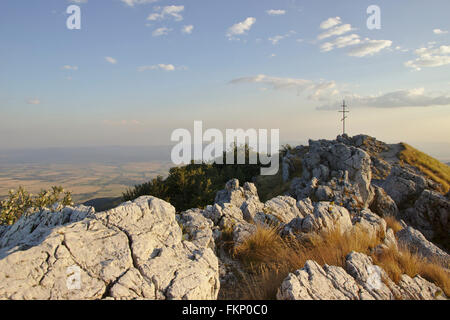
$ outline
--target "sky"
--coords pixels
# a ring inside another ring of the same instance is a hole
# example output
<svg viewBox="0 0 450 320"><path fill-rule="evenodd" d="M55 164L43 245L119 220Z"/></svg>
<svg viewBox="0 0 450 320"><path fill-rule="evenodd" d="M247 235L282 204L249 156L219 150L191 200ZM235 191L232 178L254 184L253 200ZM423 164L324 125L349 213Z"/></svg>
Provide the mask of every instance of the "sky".
<svg viewBox="0 0 450 320"><path fill-rule="evenodd" d="M158 0L1 0L0 8L0 149L124 145L170 145L170 134L177 128L193 129L193 121L202 120L204 128L280 129L281 142L306 143L308 139L334 138L342 131L338 106L346 99L350 112L346 127L349 135L364 133L390 143L404 141L444 160L450 160L450 23L448 19L449 0L400 0L396 1L334 0L303 1L297 0L214 0L178 1ZM80 29L67 29L67 19L72 15L66 11L71 4L81 9ZM366 11L371 4L380 8L380 29L368 28L367 21L372 14Z"/></svg>

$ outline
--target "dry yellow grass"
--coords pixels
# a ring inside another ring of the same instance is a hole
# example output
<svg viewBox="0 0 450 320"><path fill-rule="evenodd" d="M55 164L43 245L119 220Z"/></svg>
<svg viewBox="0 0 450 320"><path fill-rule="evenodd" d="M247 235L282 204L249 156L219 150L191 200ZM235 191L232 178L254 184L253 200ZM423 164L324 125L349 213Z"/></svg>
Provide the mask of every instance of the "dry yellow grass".
<svg viewBox="0 0 450 320"><path fill-rule="evenodd" d="M441 192L446 193L450 190L450 167L447 165L420 151L405 143L401 143L404 149L398 155L400 160L409 164L417 168L428 177L434 181L441 185Z"/></svg>
<svg viewBox="0 0 450 320"><path fill-rule="evenodd" d="M276 228L270 228L258 227L257 232L235 249L234 256L242 262L246 268L248 275L243 281L242 299L275 299L276 291L287 274L303 267L307 260L313 260L321 265L326 264L340 266L345 266L345 256L352 251L367 253L382 241L377 237L370 237L367 233L358 231L346 234L342 234L337 230L319 235L311 235L301 240L280 237Z"/></svg>
<svg viewBox="0 0 450 320"><path fill-rule="evenodd" d="M405 248L400 248L397 250L393 248L389 248L381 253L372 256L374 263L378 265L384 269L392 280L397 283L400 281L402 274L406 274L411 277L419 275L429 281L434 283L443 290L446 296L450 297L450 273L440 266L438 262L432 262L416 254L411 252Z"/></svg>
<svg viewBox="0 0 450 320"><path fill-rule="evenodd" d="M427 261L405 250L398 252L390 249L383 255L373 256L371 250L381 243L382 235L371 237L365 232L355 229L350 233L342 234L337 230L319 235L310 235L301 240L280 237L276 228L270 228L258 227L257 232L235 249L234 256L242 262L248 274L242 279L240 298L261 300L274 299L283 279L291 272L303 267L307 260L313 260L322 265L326 264L344 267L345 263L345 258L350 252L354 251L371 255L376 263L383 267L394 282L400 279L401 274L407 274L413 277L418 274L440 286L449 295L449 276L443 268L438 265Z"/></svg>
<svg viewBox="0 0 450 320"><path fill-rule="evenodd" d="M383 217L386 222L387 226L387 228L391 228L395 234L399 231L403 229L403 228L400 222L393 216L385 216Z"/></svg>

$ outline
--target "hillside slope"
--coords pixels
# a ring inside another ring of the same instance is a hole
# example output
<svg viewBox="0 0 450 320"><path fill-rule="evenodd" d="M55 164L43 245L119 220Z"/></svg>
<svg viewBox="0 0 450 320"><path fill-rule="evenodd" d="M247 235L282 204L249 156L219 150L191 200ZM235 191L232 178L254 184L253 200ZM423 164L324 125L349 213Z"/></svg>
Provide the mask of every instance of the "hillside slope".
<svg viewBox="0 0 450 320"><path fill-rule="evenodd" d="M363 198L359 202L364 205L372 201L369 207L382 216L384 214L377 208L378 204L377 196L385 193L391 198L392 204L389 210L390 214L404 220L421 231L430 240L435 241L450 251L450 240L448 216L450 211L449 202L448 185L450 174L448 166L404 143L394 144L387 144L367 135L358 135L353 137L339 136L333 141L320 140L316 141L310 141L309 147L299 146L287 154L284 160L285 181L290 179L289 174L298 171L294 163L301 163L303 168L302 176L293 180L289 194L298 198L303 197L302 192L297 185L308 184L311 178L317 179L313 184L318 185L325 184L326 188L336 189L328 184L329 176L324 178L320 171L325 167L340 169L350 167L349 174L350 180L353 171L363 177L359 178ZM338 154L340 149L346 150L346 147L354 150L358 149L366 152L365 171L361 171L364 167L356 168L350 163L356 151L346 151L347 154L339 154L340 159L330 159L328 148ZM338 200L330 193L321 200ZM351 206L345 206L351 211ZM305 154L306 147L309 151Z"/></svg>
<svg viewBox="0 0 450 320"><path fill-rule="evenodd" d="M439 184L439 188L442 193L447 193L450 189L450 167L447 165L420 151L405 143L402 143L403 150L399 153L398 157L403 164L407 164L418 169L422 173L427 177L435 182Z"/></svg>
<svg viewBox="0 0 450 320"><path fill-rule="evenodd" d="M336 140L310 140L308 145L289 149L283 154L280 180L287 190L263 202L255 184L247 182L241 186L238 180L231 178L208 206L177 212L170 203L151 196L143 196L107 211L96 213L94 209L85 206L67 207L61 211L43 210L31 216L24 216L11 226L0 226L0 299L253 299L363 299L391 300L398 299L446 299L450 294L450 258L448 254L450 197L439 193L440 186L415 167L400 163L398 147L390 146L367 136L359 135L354 137L338 136ZM75 267L81 273L83 284L79 290L70 290L66 284L67 270Z"/></svg>

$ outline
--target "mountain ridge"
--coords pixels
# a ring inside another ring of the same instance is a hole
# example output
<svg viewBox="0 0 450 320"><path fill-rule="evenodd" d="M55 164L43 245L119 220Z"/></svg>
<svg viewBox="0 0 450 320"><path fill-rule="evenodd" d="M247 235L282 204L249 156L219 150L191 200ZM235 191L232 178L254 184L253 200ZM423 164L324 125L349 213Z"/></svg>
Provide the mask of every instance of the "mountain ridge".
<svg viewBox="0 0 450 320"><path fill-rule="evenodd" d="M449 193L443 194L439 185L419 169L396 157L403 149L395 145L389 145L365 135L350 137L343 135L334 140L310 140L307 145L283 150L280 175L288 189L262 203L257 185L248 182L241 185L237 179L228 180L224 189L217 191L214 201L203 208L195 208L178 212L167 202L149 195L141 196L107 211L98 212L87 206L68 207L58 212L47 209L19 219L13 226L0 226L0 298L5 299L218 299L255 297L261 299L446 299L449 295L448 215L450 211ZM63 278L71 264L78 266L82 274L84 289L76 291L66 290Z"/></svg>

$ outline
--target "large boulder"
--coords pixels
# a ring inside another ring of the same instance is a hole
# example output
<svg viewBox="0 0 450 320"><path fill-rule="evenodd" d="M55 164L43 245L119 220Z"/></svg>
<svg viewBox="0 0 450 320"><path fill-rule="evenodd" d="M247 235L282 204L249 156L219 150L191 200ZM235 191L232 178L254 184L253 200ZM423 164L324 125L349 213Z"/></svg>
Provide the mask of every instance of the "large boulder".
<svg viewBox="0 0 450 320"><path fill-rule="evenodd" d="M210 248L215 251L215 242L213 234L213 229L214 225L212 220L205 217L203 214L201 209L191 209L181 213L177 215L177 219L178 223L182 226L183 233L188 235L188 240L192 242L198 246L204 248Z"/></svg>
<svg viewBox="0 0 450 320"><path fill-rule="evenodd" d="M38 244L54 227L65 225L71 223L80 221L88 217L93 217L95 212L94 208L81 205L74 207L67 206L60 211L56 211L49 209L44 209L31 215L24 215L14 224L10 226L4 226L3 231L0 235L0 259L13 252L27 249Z"/></svg>
<svg viewBox="0 0 450 320"><path fill-rule="evenodd" d="M325 156L332 169L346 171L349 173L349 179L359 188L359 192L362 198L363 203L366 205L373 199L373 192L370 187L372 177L370 156L364 150L354 147L350 147L344 144L333 144L329 149Z"/></svg>
<svg viewBox="0 0 450 320"><path fill-rule="evenodd" d="M348 210L343 207L338 206L328 202L319 202L314 204L314 210L312 213L305 216L301 223L301 228L302 232L314 232L331 231L337 229L339 229L342 233L347 231L352 228L352 224Z"/></svg>
<svg viewBox="0 0 450 320"><path fill-rule="evenodd" d="M271 216L272 218L271 220L277 221L281 223L288 223L293 219L298 217L302 217L301 213L297 207L297 202L294 198L287 196L279 196L269 200L265 204L263 210L266 216Z"/></svg>
<svg viewBox="0 0 450 320"><path fill-rule="evenodd" d="M243 213L243 217L247 222L254 223L263 222L264 218L264 203L261 202L258 197L251 197L245 201L244 202L241 207L242 213Z"/></svg>
<svg viewBox="0 0 450 320"><path fill-rule="evenodd" d="M303 233L314 233L329 232L334 230L338 230L342 233L346 232L352 229L352 223L349 212L346 208L335 205L329 202L318 202L313 204L309 199L298 201L298 206L304 217L304 219L300 216L293 219L287 224L284 227L282 231L282 235L297 235Z"/></svg>
<svg viewBox="0 0 450 320"><path fill-rule="evenodd" d="M395 202L399 208L405 208L413 206L414 202L428 185L427 179L422 176L408 169L397 166L394 166L391 171L390 174L382 184L381 186L384 190Z"/></svg>
<svg viewBox="0 0 450 320"><path fill-rule="evenodd" d="M228 203L240 208L245 201L250 198L254 197L258 197L257 190L253 183L245 183L243 187L239 186L239 179L232 179L225 184L225 189L218 191L215 198L215 203L222 205Z"/></svg>
<svg viewBox="0 0 450 320"><path fill-rule="evenodd" d="M373 297L365 290L341 267L331 266L325 265L322 267L314 261L307 261L304 267L288 275L281 285L277 295L277 300L348 300L373 299Z"/></svg>
<svg viewBox="0 0 450 320"><path fill-rule="evenodd" d="M383 269L373 264L371 258L361 253L355 252L351 252L346 258L344 269L343 267L325 265L322 267L314 261L307 261L304 267L288 275L282 283L277 293L277 300L387 300L402 299L409 300L413 299L422 300L437 300L446 299L442 290L438 287L419 276L412 278L406 275L402 275L399 283L397 284L390 280Z"/></svg>
<svg viewBox="0 0 450 320"><path fill-rule="evenodd" d="M101 299L105 298L122 299L142 298L147 299L216 299L219 291L218 260L210 248L201 247L189 241L183 241L182 231L175 218L175 208L168 203L153 197L142 197L132 202L128 202L108 211L88 216L80 221L40 229L39 234L25 248L22 241L19 250L12 249L16 242L5 241L5 233L1 240L7 245L2 248L3 256L0 260L0 299ZM19 225L28 223L19 220Z"/></svg>
<svg viewBox="0 0 450 320"><path fill-rule="evenodd" d="M360 228L362 230L371 237L377 237L383 238L386 233L386 224L385 220L369 210L370 209L363 209L358 215L354 217L353 221L356 227Z"/></svg>
<svg viewBox="0 0 450 320"><path fill-rule="evenodd" d="M410 226L397 232L398 243L408 248L412 252L416 252L426 258L433 261L437 260L442 262L446 267L450 267L450 256L444 251L425 238L423 234L419 231Z"/></svg>
<svg viewBox="0 0 450 320"><path fill-rule="evenodd" d="M370 209L374 212L380 216L391 216L396 217L398 214L398 208L395 202L381 187L372 185L374 192L374 199L370 205Z"/></svg>
<svg viewBox="0 0 450 320"><path fill-rule="evenodd" d="M414 204L414 208L409 208L405 213L405 218L409 220L414 227L418 229L429 239L437 238L441 240L440 242L447 244L449 251L450 249L450 200L446 197L434 191L428 190L424 190Z"/></svg>
<svg viewBox="0 0 450 320"><path fill-rule="evenodd" d="M345 268L350 275L366 290L370 293L371 296L378 300L391 300L398 296L396 289L393 293L391 288L396 288L392 281L390 281L385 271L378 266L374 265L371 258L364 254L357 252L351 252L346 258L346 263Z"/></svg>
<svg viewBox="0 0 450 320"><path fill-rule="evenodd" d="M302 160L303 170L302 178L292 182L291 193L296 195L298 200L309 197L314 197L319 201L331 201L333 197L340 200L344 197L338 193L348 193L348 189L354 189L353 193L362 208L368 207L373 198L373 190L370 186L372 177L371 164L371 158L369 154L360 148L354 146L348 137L341 137L340 139L334 140L309 140L309 150L304 156ZM330 184L330 179L339 177L339 182L343 182L346 185L337 187ZM344 203L342 200L337 203Z"/></svg>

